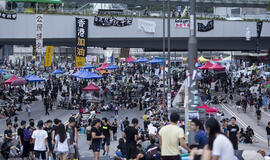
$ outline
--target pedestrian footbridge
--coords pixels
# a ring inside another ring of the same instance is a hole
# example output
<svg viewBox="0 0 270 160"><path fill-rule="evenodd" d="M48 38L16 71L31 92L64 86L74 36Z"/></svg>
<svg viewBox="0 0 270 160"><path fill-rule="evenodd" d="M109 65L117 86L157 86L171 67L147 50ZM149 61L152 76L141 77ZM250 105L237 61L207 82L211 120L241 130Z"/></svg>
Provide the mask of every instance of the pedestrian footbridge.
<svg viewBox="0 0 270 160"><path fill-rule="evenodd" d="M124 27L108 26L106 27L94 25L94 16L58 15L49 15L45 14L43 20L43 29L44 45L65 46L75 46L75 17L81 17L88 18L89 22L88 33L88 46L105 47L130 48L144 48L156 50L162 49L163 25L162 18L133 18L132 24ZM257 41L256 40L257 33L256 26L256 22L234 21L223 21L215 20L213 29L206 32L197 32L198 42L198 49L201 50L255 50ZM16 20L0 19L0 24L1 28L0 33L0 45L8 44L15 45L31 45L35 44L36 28L36 16L33 14L18 14ZM189 33L189 29L185 28L176 28L175 19L171 19L171 49L176 50L187 50L187 45ZM261 37L259 41L259 47L263 50L270 50L270 23L264 22L261 33ZM250 41L246 41L246 35L248 29L251 37ZM198 20L199 23L207 24L208 20ZM117 19L125 19L120 17Z"/></svg>

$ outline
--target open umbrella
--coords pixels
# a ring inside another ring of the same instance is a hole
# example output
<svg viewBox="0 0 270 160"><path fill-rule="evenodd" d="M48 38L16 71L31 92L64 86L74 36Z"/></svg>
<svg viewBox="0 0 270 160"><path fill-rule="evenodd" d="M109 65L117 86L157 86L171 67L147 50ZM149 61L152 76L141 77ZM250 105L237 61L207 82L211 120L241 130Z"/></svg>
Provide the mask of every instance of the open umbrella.
<svg viewBox="0 0 270 160"><path fill-rule="evenodd" d="M110 65L104 69L108 70L114 70L120 68L116 65Z"/></svg>
<svg viewBox="0 0 270 160"><path fill-rule="evenodd" d="M96 68L94 66L87 64L83 67L80 68L83 69L91 69Z"/></svg>
<svg viewBox="0 0 270 160"><path fill-rule="evenodd" d="M2 77L6 80L10 79L13 75L11 74L7 74Z"/></svg>
<svg viewBox="0 0 270 160"><path fill-rule="evenodd" d="M55 74L61 74L65 73L65 72L59 69L57 69L52 73Z"/></svg>
<svg viewBox="0 0 270 160"><path fill-rule="evenodd" d="M2 74L4 72L1 68L0 70L0 74Z"/></svg>
<svg viewBox="0 0 270 160"><path fill-rule="evenodd" d="M85 91L99 91L100 89L100 88L92 83L90 84L86 87L81 90Z"/></svg>
<svg viewBox="0 0 270 160"><path fill-rule="evenodd" d="M200 67L198 68L202 70L204 69L208 69L214 65L208 61L207 63L206 61L206 64Z"/></svg>
<svg viewBox="0 0 270 160"><path fill-rule="evenodd" d="M26 84L28 82L24 79L17 79L10 84L13 86L18 86Z"/></svg>
<svg viewBox="0 0 270 160"><path fill-rule="evenodd" d="M143 57L142 57L137 60L133 61L133 63L144 63L149 62L149 60Z"/></svg>

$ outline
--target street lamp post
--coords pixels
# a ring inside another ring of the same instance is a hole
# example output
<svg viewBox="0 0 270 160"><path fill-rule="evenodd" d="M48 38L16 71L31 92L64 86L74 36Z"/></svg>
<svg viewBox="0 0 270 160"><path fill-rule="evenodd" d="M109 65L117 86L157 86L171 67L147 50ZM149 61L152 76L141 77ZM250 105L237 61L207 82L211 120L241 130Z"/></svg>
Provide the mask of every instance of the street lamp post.
<svg viewBox="0 0 270 160"><path fill-rule="evenodd" d="M170 68L171 69L170 50L170 0L167 0L168 14L167 26L168 28L167 27L168 34L167 32L168 39L168 43L167 41L168 47L167 45L168 49L168 81L169 79L168 86L167 96L168 104L168 108L172 107L171 106L171 72Z"/></svg>
<svg viewBox="0 0 270 160"><path fill-rule="evenodd" d="M197 109L198 101L198 91L195 77L196 73L195 62L195 58L197 58L197 47L196 28L196 12L195 14L196 6L196 0L190 0L190 26L189 31L190 29L190 34L188 42L188 70L187 75L188 73L188 79L186 84L188 85L188 93L184 93L188 95L188 99L187 105L185 111L185 131L188 132L188 115L189 109L195 110Z"/></svg>
<svg viewBox="0 0 270 160"><path fill-rule="evenodd" d="M164 94L164 98L166 98L165 89L165 72L166 62L165 47L166 47L165 40L165 0L163 0L163 86Z"/></svg>

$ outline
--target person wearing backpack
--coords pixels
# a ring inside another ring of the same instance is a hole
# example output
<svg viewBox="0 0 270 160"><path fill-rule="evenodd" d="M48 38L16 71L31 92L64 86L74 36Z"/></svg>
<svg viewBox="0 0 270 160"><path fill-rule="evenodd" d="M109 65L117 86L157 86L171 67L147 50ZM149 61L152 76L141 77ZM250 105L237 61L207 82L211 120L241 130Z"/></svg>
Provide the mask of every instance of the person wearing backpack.
<svg viewBox="0 0 270 160"><path fill-rule="evenodd" d="M28 140L27 137L29 137L29 133L27 136L26 133L27 135L26 131L27 133L26 129L27 131L26 126L26 121L22 120L24 121L21 121L21 125L18 129L17 131L19 144L21 148L23 151L22 157L23 159L26 158L28 159L29 155L29 148L31 136L30 137Z"/></svg>
<svg viewBox="0 0 270 160"><path fill-rule="evenodd" d="M30 122L30 126L26 128L28 129L24 130L24 140L28 142L26 143L29 143L29 147L30 159L33 159L34 155L34 143L31 137L33 133L36 129L35 126L34 128L35 123L33 119L30 119L29 122Z"/></svg>
<svg viewBox="0 0 270 160"><path fill-rule="evenodd" d="M151 136L150 139L150 144L147 148L145 154L145 159L148 160L155 160L160 159L160 153L161 155L160 150L159 144L158 146L155 142L156 142L155 136Z"/></svg>

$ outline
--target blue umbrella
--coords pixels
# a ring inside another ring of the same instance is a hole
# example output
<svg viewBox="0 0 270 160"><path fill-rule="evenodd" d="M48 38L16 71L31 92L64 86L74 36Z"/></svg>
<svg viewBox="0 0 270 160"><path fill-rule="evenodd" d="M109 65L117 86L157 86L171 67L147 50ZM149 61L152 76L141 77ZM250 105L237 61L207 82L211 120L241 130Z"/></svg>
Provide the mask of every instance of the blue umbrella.
<svg viewBox="0 0 270 160"><path fill-rule="evenodd" d="M133 61L133 63L144 63L149 62L149 60L143 57L142 57L137 60Z"/></svg>
<svg viewBox="0 0 270 160"><path fill-rule="evenodd" d="M83 69L91 69L96 68L94 66L87 64L83 67L80 68Z"/></svg>
<svg viewBox="0 0 270 160"><path fill-rule="evenodd" d="M163 63L163 60L159 60L154 58L153 60L149 61L149 63L155 63L155 64L159 63Z"/></svg>
<svg viewBox="0 0 270 160"><path fill-rule="evenodd" d="M104 77L102 76L101 76L92 72L86 71L84 73L77 77L84 79L99 79Z"/></svg>
<svg viewBox="0 0 270 160"><path fill-rule="evenodd" d="M57 69L52 73L55 74L61 74L65 73L65 72L59 69Z"/></svg>
<svg viewBox="0 0 270 160"><path fill-rule="evenodd" d="M45 79L37 77L36 75L33 75L24 79L28 80L30 82L40 82L45 81Z"/></svg>
<svg viewBox="0 0 270 160"><path fill-rule="evenodd" d="M1 74L4 72L1 68L0 73Z"/></svg>
<svg viewBox="0 0 270 160"><path fill-rule="evenodd" d="M110 65L104 69L108 70L114 70L120 68L116 65Z"/></svg>

